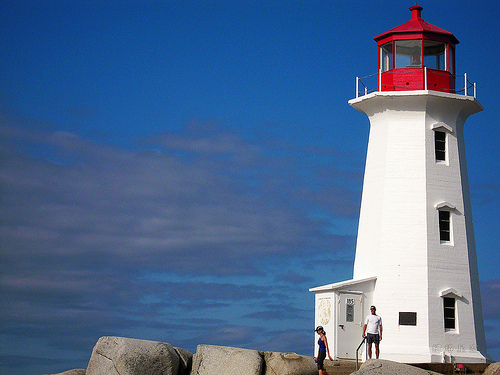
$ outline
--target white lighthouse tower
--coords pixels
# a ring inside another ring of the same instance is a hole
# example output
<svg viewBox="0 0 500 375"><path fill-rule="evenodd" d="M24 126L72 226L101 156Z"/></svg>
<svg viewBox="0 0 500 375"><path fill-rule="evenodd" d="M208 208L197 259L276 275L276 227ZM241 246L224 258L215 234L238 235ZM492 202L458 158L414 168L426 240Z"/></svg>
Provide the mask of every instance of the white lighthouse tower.
<svg viewBox="0 0 500 375"><path fill-rule="evenodd" d="M487 359L472 216L467 172L463 129L466 119L483 108L474 95L469 97L465 78L465 89L459 90L455 88L455 45L459 43L453 34L426 22L421 17L422 7L415 5L410 8L412 13L409 21L374 38L378 45L377 90L348 101L351 106L369 117L370 130L353 276L352 280L314 288L316 303L315 324L324 326L336 358L355 358L357 347L361 341L362 327L370 306L375 305L383 320L383 340L380 345L380 358L409 363L434 362L483 362Z"/></svg>

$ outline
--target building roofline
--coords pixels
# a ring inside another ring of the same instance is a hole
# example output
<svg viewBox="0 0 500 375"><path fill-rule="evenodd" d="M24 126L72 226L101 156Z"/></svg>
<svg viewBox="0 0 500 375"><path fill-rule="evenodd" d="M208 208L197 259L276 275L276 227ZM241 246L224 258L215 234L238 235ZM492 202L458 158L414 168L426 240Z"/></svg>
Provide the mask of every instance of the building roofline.
<svg viewBox="0 0 500 375"><path fill-rule="evenodd" d="M356 285L372 281L374 281L378 278L375 276L356 280L354 279L344 281L325 285L312 288L309 289L310 292L315 292L329 290L337 290L344 287L354 285Z"/></svg>

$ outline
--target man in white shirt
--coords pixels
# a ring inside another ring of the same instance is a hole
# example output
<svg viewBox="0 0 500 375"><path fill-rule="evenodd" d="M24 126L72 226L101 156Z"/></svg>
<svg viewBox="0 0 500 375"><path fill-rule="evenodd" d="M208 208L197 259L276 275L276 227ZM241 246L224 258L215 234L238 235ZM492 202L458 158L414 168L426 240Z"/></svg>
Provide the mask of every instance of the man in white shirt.
<svg viewBox="0 0 500 375"><path fill-rule="evenodd" d="M367 338L368 350L368 356L370 360L372 357L372 343L376 344L375 345L376 353L376 358L379 359L379 344L382 339L382 320L380 316L376 315L376 309L374 305L370 307L371 314L367 316L365 321L362 338Z"/></svg>

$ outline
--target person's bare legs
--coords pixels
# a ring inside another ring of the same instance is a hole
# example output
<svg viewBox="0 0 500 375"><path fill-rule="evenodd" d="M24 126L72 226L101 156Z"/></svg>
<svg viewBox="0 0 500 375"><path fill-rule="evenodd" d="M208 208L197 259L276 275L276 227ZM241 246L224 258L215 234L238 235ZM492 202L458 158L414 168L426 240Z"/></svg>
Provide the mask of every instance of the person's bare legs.
<svg viewBox="0 0 500 375"><path fill-rule="evenodd" d="M379 344L375 344L376 352L376 358L379 359Z"/></svg>
<svg viewBox="0 0 500 375"><path fill-rule="evenodd" d="M372 344L368 344L368 358L371 359L372 357Z"/></svg>

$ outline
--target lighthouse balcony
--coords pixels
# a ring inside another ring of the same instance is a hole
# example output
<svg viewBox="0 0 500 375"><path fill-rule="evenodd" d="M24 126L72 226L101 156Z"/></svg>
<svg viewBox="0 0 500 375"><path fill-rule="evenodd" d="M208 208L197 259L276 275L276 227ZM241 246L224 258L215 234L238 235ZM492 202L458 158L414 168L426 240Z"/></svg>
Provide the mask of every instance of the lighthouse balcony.
<svg viewBox="0 0 500 375"><path fill-rule="evenodd" d="M410 68L395 69L381 73L381 91L396 91L419 90L431 90L455 93L455 77L448 72L436 69L422 68Z"/></svg>
<svg viewBox="0 0 500 375"><path fill-rule="evenodd" d="M421 68L408 68L393 69L385 72L380 71L377 73L363 77L356 77L356 98L376 91L380 91L384 92L391 91L402 91L429 90L445 92L455 94L462 94L466 96L472 95L475 99L476 95L476 83L469 81L466 73L461 76L455 76L448 72L440 70L425 67ZM456 85L456 80L462 84Z"/></svg>

